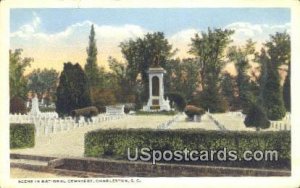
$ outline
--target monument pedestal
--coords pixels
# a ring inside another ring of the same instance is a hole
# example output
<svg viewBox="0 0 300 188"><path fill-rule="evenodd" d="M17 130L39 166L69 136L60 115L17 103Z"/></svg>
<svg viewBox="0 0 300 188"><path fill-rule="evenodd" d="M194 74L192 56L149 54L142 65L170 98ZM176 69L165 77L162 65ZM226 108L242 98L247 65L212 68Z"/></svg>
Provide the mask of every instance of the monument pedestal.
<svg viewBox="0 0 300 188"><path fill-rule="evenodd" d="M163 76L166 71L161 67L155 67L153 68L149 68L148 74L149 76L149 98L147 103L148 104L143 107L143 111L169 111L171 110L170 106L169 101L168 99L164 99L164 93Z"/></svg>

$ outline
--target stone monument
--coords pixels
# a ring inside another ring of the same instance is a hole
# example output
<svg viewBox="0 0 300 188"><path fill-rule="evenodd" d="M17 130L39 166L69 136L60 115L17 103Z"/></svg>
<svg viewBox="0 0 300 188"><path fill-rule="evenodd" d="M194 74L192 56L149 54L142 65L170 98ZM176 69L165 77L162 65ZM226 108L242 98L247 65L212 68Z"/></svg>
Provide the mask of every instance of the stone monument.
<svg viewBox="0 0 300 188"><path fill-rule="evenodd" d="M29 113L31 115L39 115L41 113L39 109L39 105L37 95L36 95L32 98L32 102L31 109Z"/></svg>
<svg viewBox="0 0 300 188"><path fill-rule="evenodd" d="M158 58L156 56L153 66L149 68L148 72L149 80L149 98L147 104L148 105L143 106L143 111L161 111L166 110L164 111L169 111L171 110L169 102L169 100L164 98L164 89L163 76L166 72L159 64Z"/></svg>

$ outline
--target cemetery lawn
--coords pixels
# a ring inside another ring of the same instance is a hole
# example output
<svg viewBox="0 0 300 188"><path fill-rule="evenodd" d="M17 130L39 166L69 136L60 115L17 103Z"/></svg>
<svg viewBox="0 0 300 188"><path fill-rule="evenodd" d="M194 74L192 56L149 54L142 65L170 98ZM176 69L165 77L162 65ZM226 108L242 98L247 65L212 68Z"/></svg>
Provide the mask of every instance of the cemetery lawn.
<svg viewBox="0 0 300 188"><path fill-rule="evenodd" d="M72 129L71 130L54 133L52 134L36 136L35 145L33 148L21 149L15 149L11 150L11 153L48 156L59 157L84 157L84 134L93 130L100 129L118 129L141 128L148 128L157 129L158 125L169 120L174 116L165 115L161 115L157 116L153 115L149 116L143 116L141 115L137 116L133 116L129 115L122 119L101 122L95 125L89 125Z"/></svg>
<svg viewBox="0 0 300 188"><path fill-rule="evenodd" d="M132 129L142 128L153 129L157 129L159 125L171 120L175 116L165 115L128 115L121 119L106 121L102 122L92 125L87 125L69 130L53 133L46 135L42 135L36 136L35 142L35 146L33 148L21 149L12 149L11 152L12 153L48 156L59 157L84 157L84 137L85 133L95 130L100 129ZM220 128L209 118L207 114L204 114L201 119L201 122L186 122L186 114L179 114L178 120L165 128L168 129L196 129L213 130L220 131ZM243 122L243 118L236 116L232 116L226 113L221 114L213 114L214 118L221 122L227 130L248 131L255 131L255 128L246 128Z"/></svg>

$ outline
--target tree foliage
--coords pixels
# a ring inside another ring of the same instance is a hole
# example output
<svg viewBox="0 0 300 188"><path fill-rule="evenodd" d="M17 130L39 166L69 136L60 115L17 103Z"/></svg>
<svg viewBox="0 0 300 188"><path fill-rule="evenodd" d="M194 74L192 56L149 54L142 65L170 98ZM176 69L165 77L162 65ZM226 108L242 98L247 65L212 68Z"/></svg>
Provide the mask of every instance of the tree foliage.
<svg viewBox="0 0 300 188"><path fill-rule="evenodd" d="M25 107L24 99L21 98L17 96L14 96L14 97L10 99L10 114L26 114L27 112L26 105Z"/></svg>
<svg viewBox="0 0 300 188"><path fill-rule="evenodd" d="M39 69L35 69L28 75L28 79L27 86L29 90L35 93L41 98L52 98L54 97L57 85L59 73L56 70L52 69L45 69L41 70Z"/></svg>
<svg viewBox="0 0 300 188"><path fill-rule="evenodd" d="M229 109L233 111L239 109L239 104L238 106L239 100L238 102L237 97L236 95L237 91L236 81L235 77L234 77L228 73L226 73L222 76L221 87L221 92L222 94L225 98L228 103Z"/></svg>
<svg viewBox="0 0 300 188"><path fill-rule="evenodd" d="M91 94L92 104L100 109L102 107L104 107L108 105L113 105L117 103L117 100L115 94L115 90L107 89L95 88L91 90Z"/></svg>
<svg viewBox="0 0 300 188"><path fill-rule="evenodd" d="M94 87L98 85L99 83L99 75L100 71L98 66L97 63L97 52L98 54L96 43L94 26L92 24L89 39L89 45L87 49L87 55L88 55L85 66L84 65L84 70L88 80L89 85L92 87Z"/></svg>
<svg viewBox="0 0 300 188"><path fill-rule="evenodd" d="M278 33L270 36L271 40L266 42L265 46L267 50L263 50L259 57L260 61L262 65L261 79L261 100L266 111L267 115L270 120L278 120L282 119L285 115L286 111L283 98L283 94L279 72L280 67L285 64L289 64L290 60L290 36L285 32L283 33Z"/></svg>
<svg viewBox="0 0 300 188"><path fill-rule="evenodd" d="M9 53L9 75L10 97L12 98L16 96L17 96L25 100L27 97L28 90L27 89L27 80L25 76L24 75L26 68L30 66L30 64L33 60L32 58L28 58L28 57L23 58L21 57L22 53L22 49L17 49L14 51L10 50Z"/></svg>
<svg viewBox="0 0 300 188"><path fill-rule="evenodd" d="M84 72L79 64L77 62L74 66L72 63L68 62L69 63L64 63L64 68L60 76L60 79L59 84L57 88L56 95L57 99L56 104L56 111L60 116L69 115L70 115L71 111L77 109L87 107L91 105L90 91L86 75L85 76Z"/></svg>
<svg viewBox="0 0 300 188"><path fill-rule="evenodd" d="M111 57L109 57L108 62L109 62L109 66L112 72L109 77L110 77L111 84L115 86L112 88L115 92L116 99L118 102L127 103L134 103L135 101L135 96L137 91L136 86L137 81L135 79L131 80L129 74L130 76L128 65L125 63L120 62L116 59Z"/></svg>
<svg viewBox="0 0 300 188"><path fill-rule="evenodd" d="M182 94L186 101L191 101L194 93L199 85L199 65L195 58L188 58L182 60L178 59L174 59L170 60L166 63L166 68L165 68L167 72L166 76L164 77L165 81L165 87L169 92L173 92L184 91Z"/></svg>
<svg viewBox="0 0 300 188"><path fill-rule="evenodd" d="M127 75L130 80L137 82L138 77L140 76L142 86L141 97L144 102L148 97L148 74L147 72L149 68L154 62L155 58L157 58L161 67L165 68L166 62L174 55L174 51L172 51L172 47L167 40L162 32L155 32L153 33L147 33L143 38L131 39L127 41L122 42L120 45L123 56L126 60L128 65L127 66ZM134 84L137 85L137 83Z"/></svg>
<svg viewBox="0 0 300 188"><path fill-rule="evenodd" d="M224 60L225 54L225 50L231 41L230 37L234 32L231 30L227 30L217 29L211 30L209 27L207 33L202 31L201 36L197 33L192 39L191 48L189 52L197 57L200 65L200 69L199 70L201 83L200 83L202 90L200 94L201 105L204 109L208 109L212 112L224 112L227 107L226 102L220 92L220 74L226 62Z"/></svg>
<svg viewBox="0 0 300 188"><path fill-rule="evenodd" d="M250 64L249 64L252 59L251 58L255 53L255 43L250 39L249 39L244 47L240 48L240 47L233 46L229 48L228 53L228 57L230 61L234 62L235 66L237 70L237 76L236 80L238 92L238 101L242 108L244 112L246 112L250 106L255 100L254 93L251 86L251 82L249 73L249 69L251 68Z"/></svg>
<svg viewBox="0 0 300 188"><path fill-rule="evenodd" d="M203 89L208 86L207 82L212 78L214 79L218 79L221 71L225 64L224 57L224 53L229 43L233 41L229 38L235 31L225 29L225 30L220 29L216 29L212 30L209 27L207 33L202 31L201 35L197 34L192 39L191 48L189 52L197 57L200 64L200 69L201 85Z"/></svg>
<svg viewBox="0 0 300 188"><path fill-rule="evenodd" d="M288 74L286 76L283 87L283 96L285 107L288 112L291 112L291 90L290 85L291 71L291 67L289 62L288 70Z"/></svg>

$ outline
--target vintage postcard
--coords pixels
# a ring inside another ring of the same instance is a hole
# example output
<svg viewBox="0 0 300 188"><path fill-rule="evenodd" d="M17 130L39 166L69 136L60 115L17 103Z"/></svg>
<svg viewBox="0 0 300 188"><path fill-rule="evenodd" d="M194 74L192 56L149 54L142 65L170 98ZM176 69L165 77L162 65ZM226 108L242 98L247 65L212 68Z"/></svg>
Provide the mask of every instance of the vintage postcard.
<svg viewBox="0 0 300 188"><path fill-rule="evenodd" d="M299 28L300 1L287 1L276 4L269 1L257 3L246 1L227 1L214 4L198 1L171 1L150 3L134 1L79 2L75 1L65 2L59 1L43 4L34 1L27 3L0 1L1 11L1 70L1 81L3 88L1 93L3 142L1 146L2 163L0 187L47 186L131 186L135 187L176 185L205 186L243 186L298 187L299 163L298 140L300 110L298 106L300 92L297 86L299 63Z"/></svg>

